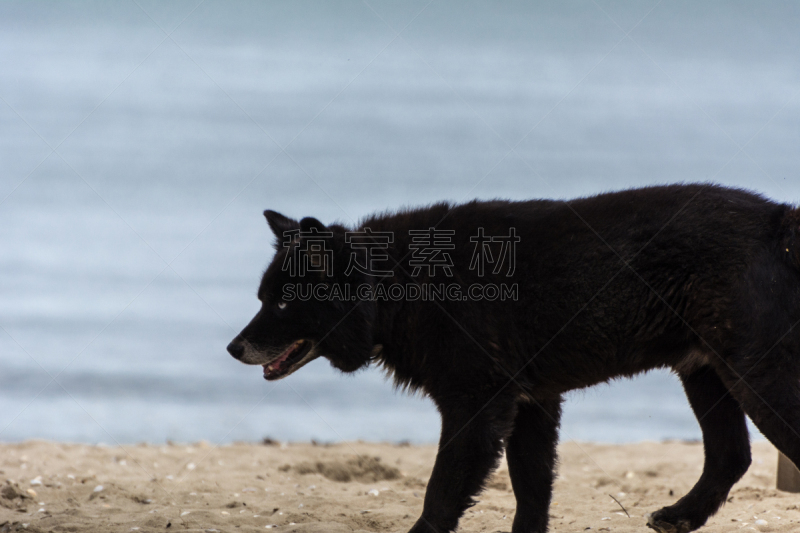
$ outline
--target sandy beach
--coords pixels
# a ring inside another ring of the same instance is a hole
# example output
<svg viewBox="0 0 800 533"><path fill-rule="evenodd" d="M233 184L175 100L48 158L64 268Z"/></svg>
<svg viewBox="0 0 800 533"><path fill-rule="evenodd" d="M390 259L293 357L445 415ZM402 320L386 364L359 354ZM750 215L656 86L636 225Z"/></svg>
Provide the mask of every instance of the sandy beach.
<svg viewBox="0 0 800 533"><path fill-rule="evenodd" d="M303 532L404 532L412 525L421 511L426 482L435 456L436 446L413 446L356 442L325 445L306 443L237 444L215 447L206 443L105 447L33 441L1 446L3 488L0 492L0 531L70 531L107 532L187 530L208 532L261 531L268 529ZM646 531L644 515L676 500L692 486L701 472L702 444L680 442L607 445L569 442L560 445L560 465L551 512L552 532L600 531L621 532ZM775 490L777 451L767 442L754 443L754 462L744 479L732 489L728 504L702 530L715 533L734 530L787 532L800 530L800 496ZM509 532L515 504L504 460L479 502L461 521L460 532Z"/></svg>

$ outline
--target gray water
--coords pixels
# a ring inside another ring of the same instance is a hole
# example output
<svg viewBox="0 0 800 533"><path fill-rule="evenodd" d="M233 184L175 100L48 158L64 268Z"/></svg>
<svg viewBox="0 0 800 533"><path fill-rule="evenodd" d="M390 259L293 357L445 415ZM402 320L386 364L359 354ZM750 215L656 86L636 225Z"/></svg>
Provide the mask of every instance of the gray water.
<svg viewBox="0 0 800 533"><path fill-rule="evenodd" d="M110 443L279 439L436 441L440 419L429 400L396 393L377 369L343 377L320 359L285 381L266 383L259 368L242 366L225 353L226 344L259 308L254 291L271 254L271 238L261 213L265 209L351 224L370 212L443 200L462 201L474 198L568 198L641 185L709 180L755 190L781 202L799 200L800 85L800 7L794 2L560 2L556 5L509 2L150 2L1 2L0 12L0 441L40 438ZM571 394L564 415L563 438L617 442L701 436L676 379L665 372Z"/></svg>

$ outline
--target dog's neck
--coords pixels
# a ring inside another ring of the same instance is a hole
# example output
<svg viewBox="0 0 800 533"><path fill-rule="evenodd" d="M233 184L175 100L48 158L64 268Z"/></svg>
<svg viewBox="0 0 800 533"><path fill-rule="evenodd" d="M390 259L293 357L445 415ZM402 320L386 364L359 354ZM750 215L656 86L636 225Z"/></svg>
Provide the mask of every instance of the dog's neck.
<svg viewBox="0 0 800 533"><path fill-rule="evenodd" d="M410 346L404 344L407 340L404 335L397 335L397 331L406 331L409 323L418 320L417 302L403 300L379 299L374 302L375 308L372 336L374 346L371 356L372 360L384 366L393 376L397 385L413 389L424 388L421 377L417 375L421 362L416 360L424 354L409 353ZM410 230L424 230L437 227L448 214L450 206L446 204L438 204L429 209L409 211L385 216L378 216L368 219L360 226L359 230L369 229L374 232L390 232L393 240L384 251L389 259L380 262L383 269L392 271L392 275L382 277L374 276L371 281L376 285L382 284L387 288L396 283L404 286L432 282L424 268L418 276L413 276L409 263L413 251Z"/></svg>

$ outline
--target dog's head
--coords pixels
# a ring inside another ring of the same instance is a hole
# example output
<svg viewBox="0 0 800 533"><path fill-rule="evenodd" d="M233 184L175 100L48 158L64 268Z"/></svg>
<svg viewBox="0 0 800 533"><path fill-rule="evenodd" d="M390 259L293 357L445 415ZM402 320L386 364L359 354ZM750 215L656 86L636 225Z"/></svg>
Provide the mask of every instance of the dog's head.
<svg viewBox="0 0 800 533"><path fill-rule="evenodd" d="M264 366L264 379L275 380L285 377L320 356L328 358L333 366L345 372L354 371L369 363L372 346L374 302L355 300L356 286L370 281L357 271L345 272L350 258L345 246L345 228L337 225L327 227L314 218L304 218L298 222L268 209L264 214L276 238L276 254L262 277L257 296L262 306L254 318L228 346L229 354L244 363Z"/></svg>

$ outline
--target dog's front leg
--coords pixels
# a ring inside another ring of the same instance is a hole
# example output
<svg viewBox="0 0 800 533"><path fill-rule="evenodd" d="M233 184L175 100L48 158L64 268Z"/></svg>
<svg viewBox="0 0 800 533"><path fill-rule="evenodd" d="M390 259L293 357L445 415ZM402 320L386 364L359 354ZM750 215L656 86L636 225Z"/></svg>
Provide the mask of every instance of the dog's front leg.
<svg viewBox="0 0 800 533"><path fill-rule="evenodd" d="M496 467L503 448L503 439L510 434L516 410L513 400L499 397L477 401L473 398L449 398L445 401L437 400L442 417L442 428L438 452L432 474L427 488L422 515L409 533L446 533L455 529L463 512L475 503L473 498L481 489L489 473Z"/></svg>
<svg viewBox="0 0 800 533"><path fill-rule="evenodd" d="M511 480L517 503L512 533L545 533L548 529L549 509L551 498L558 438L558 430L561 413L561 397L533 402L526 402L519 404L513 432L507 441L506 456Z"/></svg>

